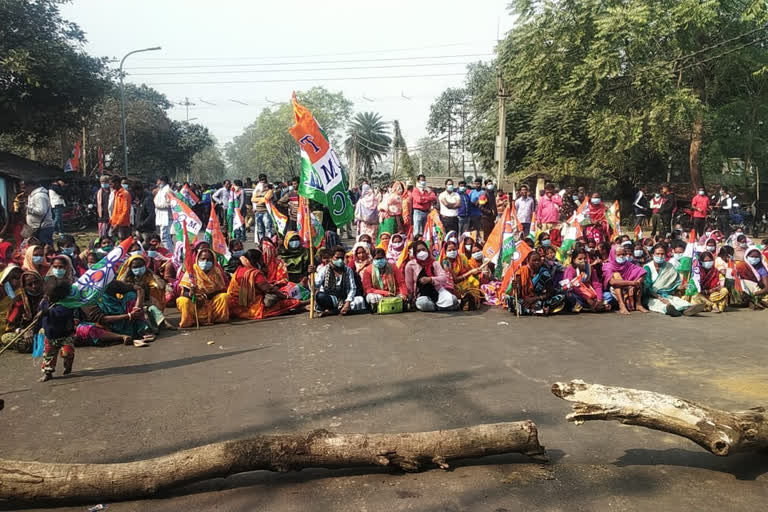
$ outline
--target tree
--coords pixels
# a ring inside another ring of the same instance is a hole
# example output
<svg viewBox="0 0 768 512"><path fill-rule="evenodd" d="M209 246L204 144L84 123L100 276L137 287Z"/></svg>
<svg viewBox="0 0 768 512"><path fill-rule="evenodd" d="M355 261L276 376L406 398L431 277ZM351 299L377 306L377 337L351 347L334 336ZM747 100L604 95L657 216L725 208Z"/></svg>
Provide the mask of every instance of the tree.
<svg viewBox="0 0 768 512"><path fill-rule="evenodd" d="M395 119L394 124L394 137L392 143L393 149L397 156L397 167L393 169L393 174L392 179L398 179L402 176L415 182L416 177L416 173L411 159L409 155L407 146L404 138L401 132L399 121Z"/></svg>
<svg viewBox="0 0 768 512"><path fill-rule="evenodd" d="M355 175L366 179L370 181L373 174L376 163L382 161L385 155L389 152L392 141L387 127L380 114L372 112L361 112L355 116L348 130L348 136L345 142L345 151L350 162L352 171Z"/></svg>
<svg viewBox="0 0 768 512"><path fill-rule="evenodd" d="M414 160L419 159L418 172L430 176L438 176L447 174L448 166L448 151L447 144L428 137L418 139L417 144L418 149L413 152Z"/></svg>
<svg viewBox="0 0 768 512"><path fill-rule="evenodd" d="M227 168L219 148L215 145L210 145L199 151L192 157L189 169L189 179L195 182L211 184L221 182L227 174Z"/></svg>

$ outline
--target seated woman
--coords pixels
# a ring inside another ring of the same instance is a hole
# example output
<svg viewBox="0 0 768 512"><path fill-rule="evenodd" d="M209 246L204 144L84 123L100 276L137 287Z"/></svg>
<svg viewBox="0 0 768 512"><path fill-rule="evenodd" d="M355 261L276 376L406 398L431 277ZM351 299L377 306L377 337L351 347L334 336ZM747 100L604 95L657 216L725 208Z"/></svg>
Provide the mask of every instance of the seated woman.
<svg viewBox="0 0 768 512"><path fill-rule="evenodd" d="M165 266L170 259L171 254L166 248L162 246L162 242L159 235L153 234L148 237L144 246L146 250L147 266L155 275L160 276L164 275Z"/></svg>
<svg viewBox="0 0 768 512"><path fill-rule="evenodd" d="M714 254L708 251L699 254L700 277L699 281L700 285L700 291L690 299L692 304L704 304L707 311L718 313L726 311L729 298L729 291L721 283L719 270L715 267Z"/></svg>
<svg viewBox="0 0 768 512"><path fill-rule="evenodd" d="M232 317L244 319L257 320L287 313L303 305L302 301L288 298L278 287L268 282L263 270L264 266L262 252L257 249L250 249L237 259L241 264L236 270L228 288L229 311Z"/></svg>
<svg viewBox="0 0 768 512"><path fill-rule="evenodd" d="M560 282L563 278L565 267L557 258L557 250L551 246L545 249L544 254L544 263L548 268L552 277L555 282Z"/></svg>
<svg viewBox="0 0 768 512"><path fill-rule="evenodd" d="M294 283L305 285L308 277L310 264L310 251L306 248L302 247L301 239L297 232L293 231L288 231L285 236L284 243L284 248L279 255L286 265L288 273L289 280Z"/></svg>
<svg viewBox="0 0 768 512"><path fill-rule="evenodd" d="M368 267L371 265L372 261L369 245L365 242L357 242L353 247L352 252L352 260L347 264L351 268L359 275Z"/></svg>
<svg viewBox="0 0 768 512"><path fill-rule="evenodd" d="M94 240L92 249L96 252L98 256L103 257L113 249L115 243L113 238L109 236L104 236L102 237L98 237Z"/></svg>
<svg viewBox="0 0 768 512"><path fill-rule="evenodd" d="M330 264L319 269L315 274L315 310L320 312L320 316L327 316L333 314L345 315L351 312L363 311L366 307L363 297L358 296L355 282L354 271L345 264L345 251L343 247L337 245L333 250L333 255ZM310 272L315 271L314 267L310 267Z"/></svg>
<svg viewBox="0 0 768 512"><path fill-rule="evenodd" d="M665 247L661 244L656 244L653 250L653 261L645 265L645 271L644 288L648 306L651 311L676 317L683 315L690 316L706 310L703 304L693 305L674 294L683 286L681 277L673 265L665 259Z"/></svg>
<svg viewBox="0 0 768 512"><path fill-rule="evenodd" d="M8 314L13 304L21 293L21 277L24 271L15 264L8 264L0 273L0 333L5 332Z"/></svg>
<svg viewBox="0 0 768 512"><path fill-rule="evenodd" d="M461 234L459 242L459 253L466 257L467 259L471 258L472 253L474 248L475 242L474 238L466 234Z"/></svg>
<svg viewBox="0 0 768 512"><path fill-rule="evenodd" d="M382 232L381 234L380 232L379 242L377 246L375 247L384 249L386 251L388 248L389 243L391 239L391 233L387 232Z"/></svg>
<svg viewBox="0 0 768 512"><path fill-rule="evenodd" d="M182 315L179 327L191 327L197 325L210 325L218 323L226 323L229 319L229 312L227 288L227 281L224 270L216 262L214 253L209 249L201 249L197 254L195 263L191 272L185 271L180 280L181 295L176 300L177 307Z"/></svg>
<svg viewBox="0 0 768 512"><path fill-rule="evenodd" d="M407 261L407 259L401 257L406 248L405 236L401 233L396 233L391 236L387 249L387 261L392 265L398 265L402 258L402 264L398 267L402 271Z"/></svg>
<svg viewBox="0 0 768 512"><path fill-rule="evenodd" d="M728 305L743 305L742 291L736 287L735 283L738 276L733 258L734 248L728 245L723 245L718 252L715 262L715 267L719 272L720 285L726 288L729 294Z"/></svg>
<svg viewBox="0 0 768 512"><path fill-rule="evenodd" d="M164 315L165 305L165 293L166 283L150 269L148 259L144 256L135 253L127 259L120 269L117 279L135 287L142 287L145 308L151 329L155 332L164 327L170 330L176 330L176 328L168 322Z"/></svg>
<svg viewBox="0 0 768 512"><path fill-rule="evenodd" d="M426 312L440 311L452 311L458 309L459 301L453 293L453 281L450 274L446 273L438 262L434 260L426 243L422 239L412 243L414 258L407 263L405 269L405 278L410 300L418 310Z"/></svg>
<svg viewBox="0 0 768 512"><path fill-rule="evenodd" d="M242 241L235 239L231 239L228 246L231 255L230 259L225 268L227 272L231 274L235 273L238 268L241 264L240 259L245 253L244 246Z"/></svg>
<svg viewBox="0 0 768 512"><path fill-rule="evenodd" d="M77 278L76 272L69 257L62 254L55 256L52 260L51 265L45 277L46 281L51 278L62 279L66 281L70 284L73 284Z"/></svg>
<svg viewBox="0 0 768 512"><path fill-rule="evenodd" d="M7 312L5 332L1 339L4 346L15 338L17 333L26 328L34 318L38 311L43 289L43 280L38 274L31 272L24 272L21 276L21 289ZM19 353L31 353L33 349L33 339L36 329L31 329L16 340L15 347Z"/></svg>
<svg viewBox="0 0 768 512"><path fill-rule="evenodd" d="M389 263L386 258L386 251L382 248L376 248L374 252L372 263L363 270L361 275L362 285L366 301L370 305L372 312L376 311L378 303L385 297L399 297L403 300L404 306L407 301L408 293L403 274L396 266Z"/></svg>
<svg viewBox="0 0 768 512"><path fill-rule="evenodd" d="M545 257L545 253L548 248L552 247L558 249L552 245L551 238L549 232L541 231L537 237L535 247L536 250L543 259Z"/></svg>
<svg viewBox="0 0 768 512"><path fill-rule="evenodd" d="M572 312L577 313L585 309L595 312L605 311L606 307L602 298L602 287L598 273L594 270L588 260L586 249L581 248L571 252L570 265L565 268L563 279L569 281L566 298Z"/></svg>
<svg viewBox="0 0 768 512"><path fill-rule="evenodd" d="M77 325L75 339L81 343L98 344L104 341L121 341L126 345L133 343L134 346L143 347L156 339L146 319L143 308L144 302L144 292L141 286L134 286L118 280L113 280L98 297L95 303L81 307L81 322Z"/></svg>
<svg viewBox="0 0 768 512"><path fill-rule="evenodd" d="M636 264L642 266L650 262L652 258L650 254L646 249L641 240L637 242L635 242L633 250L633 257L632 261Z"/></svg>
<svg viewBox="0 0 768 512"><path fill-rule="evenodd" d="M478 261L473 259L467 259L463 254L459 254L458 246L457 242L450 241L445 243L445 257L442 262L444 269L451 275L454 285L453 293L459 299L460 305L460 309L475 310L480 303L484 296L481 287L481 282L480 278L484 270L479 265L470 263ZM482 250L479 255L482 259Z"/></svg>
<svg viewBox="0 0 768 512"><path fill-rule="evenodd" d="M65 255L70 259L75 272L75 278L80 276L87 270L87 266L80 256L80 252L76 244L74 237L70 235L62 235L58 242L59 254Z"/></svg>
<svg viewBox="0 0 768 512"><path fill-rule="evenodd" d="M620 245L614 245L610 250L608 260L602 264L603 289L610 289L611 293L618 303L620 314L629 315L630 311L649 312L642 304L643 284L647 270L627 260L624 247Z"/></svg>
<svg viewBox="0 0 768 512"><path fill-rule="evenodd" d="M753 247L747 249L744 254L744 260L736 263L736 270L741 280L743 291L743 300L748 304L750 308L757 310L765 309L768 305L768 270L759 249Z"/></svg>
<svg viewBox="0 0 768 512"><path fill-rule="evenodd" d="M22 266L23 271L32 272L36 273L42 277L48 273L50 266L45 259L43 246L39 245L31 245L26 249Z"/></svg>
<svg viewBox="0 0 768 512"><path fill-rule="evenodd" d="M528 257L526 263L515 272L514 282L517 287L517 302L514 296L509 297L507 301L508 309L514 312L518 307L521 314L532 315L546 315L558 313L564 309L565 303L565 295L560 288L559 284L552 279L548 268L543 263L541 256L536 252L531 252Z"/></svg>

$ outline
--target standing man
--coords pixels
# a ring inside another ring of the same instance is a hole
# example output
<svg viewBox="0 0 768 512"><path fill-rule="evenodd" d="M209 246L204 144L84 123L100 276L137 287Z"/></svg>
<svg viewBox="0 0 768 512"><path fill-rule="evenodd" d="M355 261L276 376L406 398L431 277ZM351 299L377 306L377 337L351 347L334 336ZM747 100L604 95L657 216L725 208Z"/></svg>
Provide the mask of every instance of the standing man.
<svg viewBox="0 0 768 512"><path fill-rule="evenodd" d="M171 236L171 226L172 220L171 207L168 198L168 193L170 192L169 179L167 176L162 176L157 179L157 186L153 201L155 210L155 224L159 235L165 248L172 252L173 248L173 242Z"/></svg>
<svg viewBox="0 0 768 512"><path fill-rule="evenodd" d="M112 235L117 237L120 242L131 235L131 195L122 185L122 179L118 176L113 176L110 180L113 196L113 201L112 214L110 220L110 224L112 231Z"/></svg>
<svg viewBox="0 0 768 512"><path fill-rule="evenodd" d="M155 209L152 195L144 187L143 183L136 183L133 188L133 193L135 200L135 222L136 230L140 233L144 240L148 240L149 236L155 232L156 221L155 218Z"/></svg>
<svg viewBox="0 0 768 512"><path fill-rule="evenodd" d="M721 185L715 206L717 214L717 228L727 240L730 234L730 214L733 204L731 197L726 186Z"/></svg>
<svg viewBox="0 0 768 512"><path fill-rule="evenodd" d="M495 187L493 182L490 178L485 181L486 199L486 203L480 207L483 214L482 224L485 237L489 236L494 227L498 213L496 198Z"/></svg>
<svg viewBox="0 0 768 512"><path fill-rule="evenodd" d="M522 185L519 190L519 196L515 202L515 207L519 221L520 221L523 227L523 237L527 237L529 235L530 231L532 217L534 210L535 201L529 194L529 190L527 185Z"/></svg>
<svg viewBox="0 0 768 512"><path fill-rule="evenodd" d="M649 205L651 213L651 237L656 237L657 232L662 235L667 234L662 232L663 230L663 222L660 213L661 206L663 205L663 198L660 192L658 190L650 200Z"/></svg>
<svg viewBox="0 0 768 512"><path fill-rule="evenodd" d="M34 231L41 244L53 246L53 239L54 225L52 209L48 190L40 184L28 179L26 189L30 191L27 201L26 214L26 223L29 228Z"/></svg>
<svg viewBox="0 0 768 512"><path fill-rule="evenodd" d="M545 187L545 193L540 200L536 212L537 227L545 231L549 231L558 227L559 223L559 210L562 203L562 197L555 193L554 185L548 183Z"/></svg>
<svg viewBox="0 0 768 512"><path fill-rule="evenodd" d="M647 188L646 185L641 185L635 195L633 203L633 207L635 216L635 226L639 226L644 227L646 219L650 210L649 209L649 202L646 193Z"/></svg>
<svg viewBox="0 0 768 512"><path fill-rule="evenodd" d="M49 192L49 199L53 214L54 229L55 233L60 234L63 232L62 225L62 214L63 210L66 205L65 196L65 183L61 178L52 182Z"/></svg>
<svg viewBox="0 0 768 512"><path fill-rule="evenodd" d="M662 222L663 230L663 234L665 235L672 232L672 217L677 206L675 194L671 190L670 186L667 182L662 185L662 204L659 210L659 214Z"/></svg>
<svg viewBox="0 0 768 512"><path fill-rule="evenodd" d="M455 231L459 234L459 219L458 221L459 208L462 203L460 196L454 189L453 180L449 178L445 182L445 190L439 195L438 199L440 206L440 217L446 232Z"/></svg>
<svg viewBox="0 0 768 512"><path fill-rule="evenodd" d="M272 221L265 204L272 199L273 194L266 175L261 173L258 177L258 182L254 187L251 199L254 213L255 233L255 242L259 243L265 236L270 238L274 235Z"/></svg>
<svg viewBox="0 0 768 512"><path fill-rule="evenodd" d="M482 181L480 177L476 177L473 183L474 187L469 194L470 204L470 224L469 231L482 231L482 211L480 207L480 201L485 198L486 193L482 186Z"/></svg>
<svg viewBox="0 0 768 512"><path fill-rule="evenodd" d="M417 177L417 186L412 190L413 210L413 237L424 234L423 233L428 214L431 209L433 204L436 200L436 195L431 189L427 187L426 179L425 175L421 174Z"/></svg>
<svg viewBox="0 0 768 512"><path fill-rule="evenodd" d="M693 197L691 203L693 210L693 224L697 234L697 238L703 236L706 228L706 220L710 204L710 200L706 193L705 187L699 187L697 195Z"/></svg>
<svg viewBox="0 0 768 512"><path fill-rule="evenodd" d="M223 186L214 192L211 197L217 209L219 222L226 221L226 214L230 198L231 190L231 180L225 180Z"/></svg>
<svg viewBox="0 0 768 512"><path fill-rule="evenodd" d="M467 191L465 181L459 181L458 193L460 200L460 205L457 211L458 217L458 231L459 235L469 231L471 206L468 192Z"/></svg>
<svg viewBox="0 0 768 512"><path fill-rule="evenodd" d="M299 179L294 177L279 199L278 204L282 205L287 208L289 219L287 223L287 231L295 231L297 228L298 204L299 198L297 191L299 183Z"/></svg>
<svg viewBox="0 0 768 512"><path fill-rule="evenodd" d="M245 195L241 180L235 179L230 194L230 198L233 203L232 217L227 220L233 224L230 225L234 226L234 219L236 215L235 210L239 210L244 220L244 214L243 210L245 207L244 199ZM245 225L244 225L233 231L233 236L236 240L245 241ZM228 215L229 213L229 209L227 209Z"/></svg>
<svg viewBox="0 0 768 512"><path fill-rule="evenodd" d="M99 237L103 237L107 236L109 232L111 212L110 206L112 202L111 197L112 194L109 183L110 177L107 175L103 175L99 178L100 186L96 193L96 200L98 220L98 233Z"/></svg>

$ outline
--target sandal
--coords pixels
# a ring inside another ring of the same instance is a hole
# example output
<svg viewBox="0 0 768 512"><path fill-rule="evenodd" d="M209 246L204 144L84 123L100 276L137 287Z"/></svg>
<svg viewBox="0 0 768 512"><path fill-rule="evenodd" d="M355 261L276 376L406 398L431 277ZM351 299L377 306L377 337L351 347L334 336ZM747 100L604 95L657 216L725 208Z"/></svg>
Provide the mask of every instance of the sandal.
<svg viewBox="0 0 768 512"><path fill-rule="evenodd" d="M141 340L136 339L138 340L133 340L133 345L136 347L148 347L149 345L149 344Z"/></svg>

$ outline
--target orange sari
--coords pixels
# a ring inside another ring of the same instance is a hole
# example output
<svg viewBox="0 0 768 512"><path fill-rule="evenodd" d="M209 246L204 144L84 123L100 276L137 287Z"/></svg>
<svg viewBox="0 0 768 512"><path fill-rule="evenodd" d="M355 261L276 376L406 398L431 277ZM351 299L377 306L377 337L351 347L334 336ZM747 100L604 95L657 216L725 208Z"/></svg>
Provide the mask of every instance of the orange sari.
<svg viewBox="0 0 768 512"><path fill-rule="evenodd" d="M255 320L281 315L299 306L301 301L294 299L283 299L278 301L270 307L266 307L264 301L265 295L258 286L268 284L266 277L262 271L254 267L243 255L240 259L241 265L237 269L229 285L228 292L229 310L232 317Z"/></svg>

